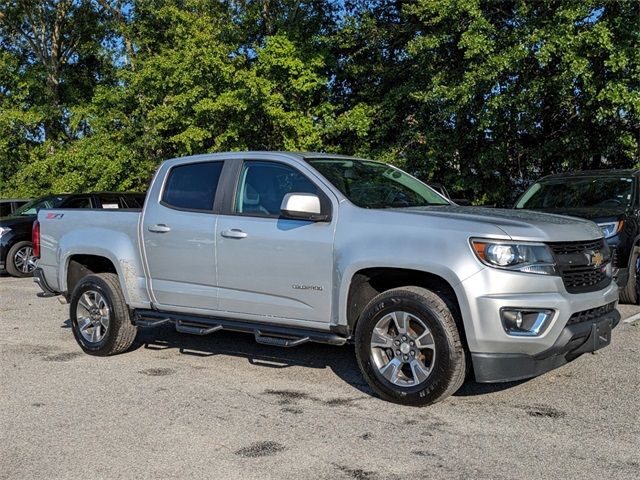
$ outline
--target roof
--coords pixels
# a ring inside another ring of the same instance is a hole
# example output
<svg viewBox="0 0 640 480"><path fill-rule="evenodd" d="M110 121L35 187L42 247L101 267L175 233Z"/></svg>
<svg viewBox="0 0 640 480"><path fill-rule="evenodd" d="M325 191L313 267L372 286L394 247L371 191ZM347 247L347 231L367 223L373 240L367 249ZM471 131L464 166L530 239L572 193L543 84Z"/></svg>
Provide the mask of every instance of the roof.
<svg viewBox="0 0 640 480"><path fill-rule="evenodd" d="M188 156L176 157L166 161L181 160L204 160L217 159L221 158L227 160L238 160L247 159L251 157L256 157L256 159L262 159L270 156L291 157L296 158L301 160L311 158L329 158L366 160L360 157L324 152L304 152L282 151L237 151L233 152L219 152L200 154Z"/></svg>

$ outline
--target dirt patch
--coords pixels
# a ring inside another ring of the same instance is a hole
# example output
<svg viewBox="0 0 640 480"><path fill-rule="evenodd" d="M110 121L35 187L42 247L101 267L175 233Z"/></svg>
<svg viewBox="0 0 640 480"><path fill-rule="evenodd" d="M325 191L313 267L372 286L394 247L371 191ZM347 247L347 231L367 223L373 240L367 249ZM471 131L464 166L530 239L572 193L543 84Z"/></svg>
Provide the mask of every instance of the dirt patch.
<svg viewBox="0 0 640 480"><path fill-rule="evenodd" d="M552 407L542 406L535 406L531 407L526 407L524 408L528 415L532 417L543 417L556 419L558 418L562 418L566 416L566 412L556 409Z"/></svg>
<svg viewBox="0 0 640 480"><path fill-rule="evenodd" d="M140 373L149 376L164 376L172 374L176 372L172 369L168 368L149 368L151 369L142 370L137 373Z"/></svg>
<svg viewBox="0 0 640 480"><path fill-rule="evenodd" d="M53 362L65 362L73 360L73 359L83 355L83 352L67 352L58 354L50 355L43 357L43 360Z"/></svg>
<svg viewBox="0 0 640 480"><path fill-rule="evenodd" d="M259 457L272 456L287 449L282 445L273 441L264 441L262 442L256 442L235 452L236 455L247 458L255 458Z"/></svg>
<svg viewBox="0 0 640 480"><path fill-rule="evenodd" d="M289 390L278 390L268 389L264 391L264 394L277 397L279 399L278 404L283 405L288 405L293 403L299 400L309 398L309 395L306 393L297 391Z"/></svg>
<svg viewBox="0 0 640 480"><path fill-rule="evenodd" d="M346 466L334 464L334 467L345 474L351 478L358 480L373 480L377 477L377 473L372 471L367 471L362 469L358 469L352 468Z"/></svg>
<svg viewBox="0 0 640 480"><path fill-rule="evenodd" d="M282 412L287 413L298 415L303 414L304 412L304 410L299 408L291 407L286 407L281 409Z"/></svg>
<svg viewBox="0 0 640 480"><path fill-rule="evenodd" d="M433 453L425 450L416 450L411 452L411 454L420 457L441 459L442 458L438 455Z"/></svg>
<svg viewBox="0 0 640 480"><path fill-rule="evenodd" d="M325 400L321 400L321 402L325 405L330 407L351 406L352 403L357 401L360 399L358 398L332 398L334 399Z"/></svg>

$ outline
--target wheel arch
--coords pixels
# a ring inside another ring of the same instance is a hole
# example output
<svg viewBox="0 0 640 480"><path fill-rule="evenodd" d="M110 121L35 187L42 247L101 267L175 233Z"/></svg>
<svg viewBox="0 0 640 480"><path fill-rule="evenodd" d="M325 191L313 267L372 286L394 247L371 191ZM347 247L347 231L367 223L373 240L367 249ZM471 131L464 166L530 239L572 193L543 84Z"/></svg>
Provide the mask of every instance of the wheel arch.
<svg viewBox="0 0 640 480"><path fill-rule="evenodd" d="M57 290L71 295L73 285L68 284L70 280L77 282L84 274L109 272L117 274L119 283L126 301L131 308L150 308L150 303L146 286L146 279L137 242L129 232L92 226L84 228L73 229L62 236L57 247L55 263L58 267L57 278L59 287Z"/></svg>
<svg viewBox="0 0 640 480"><path fill-rule="evenodd" d="M415 286L425 288L439 294L447 304L456 319L461 332L461 337L465 338L465 332L460 305L460 300L451 282L437 274L425 271L406 268L386 267L367 267L356 271L351 277L347 291L346 310L344 314L344 333L350 335L355 331L355 327L364 308L374 297L383 292L395 288L409 286Z"/></svg>
<svg viewBox="0 0 640 480"><path fill-rule="evenodd" d="M107 257L101 255L85 254L73 254L68 257L66 263L66 283L64 289L70 295L80 280L87 275L101 273L113 273L119 276L114 263Z"/></svg>

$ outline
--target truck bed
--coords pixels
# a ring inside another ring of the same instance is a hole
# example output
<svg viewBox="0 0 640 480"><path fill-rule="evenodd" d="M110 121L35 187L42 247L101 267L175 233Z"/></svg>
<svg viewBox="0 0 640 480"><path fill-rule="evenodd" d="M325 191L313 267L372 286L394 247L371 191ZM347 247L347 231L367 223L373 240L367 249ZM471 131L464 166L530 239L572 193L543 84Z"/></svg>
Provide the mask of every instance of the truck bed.
<svg viewBox="0 0 640 480"><path fill-rule="evenodd" d="M67 264L76 253L73 249L80 245L84 246L81 255L94 255L108 258L112 262L117 273L131 287L124 290L125 296L129 296L129 292L146 292L146 282L141 259L138 236L138 227L142 209L52 209L39 211L38 217L41 233L41 254L37 264L42 270L49 286L56 291L67 291L67 278L60 278L59 273L68 270L59 266ZM148 299L141 293L139 299L127 298L128 301L141 306L148 306ZM118 252L118 259L113 252Z"/></svg>

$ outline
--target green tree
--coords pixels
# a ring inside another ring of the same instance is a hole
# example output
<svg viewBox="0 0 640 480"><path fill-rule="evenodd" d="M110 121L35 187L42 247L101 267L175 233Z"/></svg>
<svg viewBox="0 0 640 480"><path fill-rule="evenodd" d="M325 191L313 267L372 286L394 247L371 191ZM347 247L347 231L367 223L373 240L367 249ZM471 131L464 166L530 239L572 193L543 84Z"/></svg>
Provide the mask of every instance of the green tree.
<svg viewBox="0 0 640 480"><path fill-rule="evenodd" d="M413 0L13 0L0 4L0 190L5 195L102 189L143 189L159 162L170 157L212 151L251 149L321 150L369 156L403 166L424 179L439 179L454 191L470 191L476 201L507 204L526 183L548 172L582 168L630 166L639 161L640 123L640 5L637 1L557 0Z"/></svg>
<svg viewBox="0 0 640 480"><path fill-rule="evenodd" d="M602 2L591 1L483 2L475 0L415 2L404 11L418 20L420 33L407 46L414 72L410 94L416 103L414 136L425 135L424 147L411 153L434 158L437 174L458 185L473 189L490 201L500 203L512 199L512 191L522 183L551 172L586 168L631 166L637 160L640 123L640 38L639 34L640 4L634 1ZM413 168L420 169L421 160L419 155L412 160Z"/></svg>

